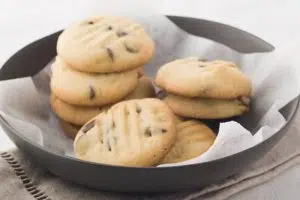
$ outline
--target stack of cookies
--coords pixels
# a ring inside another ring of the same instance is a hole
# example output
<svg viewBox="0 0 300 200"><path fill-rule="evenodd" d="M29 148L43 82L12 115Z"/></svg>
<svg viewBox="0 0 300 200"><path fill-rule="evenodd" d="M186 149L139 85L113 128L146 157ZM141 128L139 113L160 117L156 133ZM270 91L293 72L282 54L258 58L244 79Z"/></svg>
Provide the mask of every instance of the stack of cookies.
<svg viewBox="0 0 300 200"><path fill-rule="evenodd" d="M90 18L74 24L63 31L58 40L57 45L57 56L55 61L52 66L51 91L51 105L52 109L62 121L62 126L67 134L71 137L74 137L80 127L101 112L106 110L112 105L123 100L151 97L154 97L154 90L150 80L142 75L142 66L149 61L153 55L154 45L152 40L140 25L128 19L117 17L104 16Z"/></svg>
<svg viewBox="0 0 300 200"><path fill-rule="evenodd" d="M154 81L156 85L162 89L158 96L163 100L154 98L155 93L150 79L143 75L143 65L147 63L153 55L154 45L152 40L139 24L124 18L108 16L90 18L74 24L61 33L57 43L57 57L52 66L51 91L52 91L50 101L52 109L60 119L62 127L67 135L74 138L74 152L76 157L83 160L113 165L144 167L149 167L162 164L179 162L195 158L209 149L216 137L212 130L198 119L223 119L241 115L249 110L251 90L251 82L234 63L220 60L207 61L192 57L173 61L162 66L158 71Z"/></svg>
<svg viewBox="0 0 300 200"><path fill-rule="evenodd" d="M233 63L231 62L219 60L209 61L203 60L193 57L173 61L162 66L159 70L155 78L155 84L162 89L161 96L173 111L176 114L183 117L201 119L222 119L231 117L241 115L249 110L250 97L251 93L251 83L247 76Z"/></svg>

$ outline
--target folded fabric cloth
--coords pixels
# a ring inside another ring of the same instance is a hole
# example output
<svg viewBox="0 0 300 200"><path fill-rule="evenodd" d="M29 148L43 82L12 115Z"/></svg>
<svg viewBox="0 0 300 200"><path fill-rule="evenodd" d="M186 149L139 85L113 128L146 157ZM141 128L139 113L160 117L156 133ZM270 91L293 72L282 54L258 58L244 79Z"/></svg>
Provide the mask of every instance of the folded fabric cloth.
<svg viewBox="0 0 300 200"><path fill-rule="evenodd" d="M31 200L44 200L65 199L80 200L84 199L91 200L108 199L106 200L149 199L147 200L155 199L168 200L181 199L186 200L197 199L206 200L215 199L213 200L225 199L241 191L264 182L276 176L288 168L300 163L300 112L298 112L291 128L274 148L263 157L248 168L248 170L222 182L214 185L211 185L196 191L191 191L163 194L139 195L108 192L84 188L84 187L67 182L51 174L44 169L40 168L28 159L30 158L24 154L19 150L15 150L2 153L0 161L0 200L18 200L22 199Z"/></svg>

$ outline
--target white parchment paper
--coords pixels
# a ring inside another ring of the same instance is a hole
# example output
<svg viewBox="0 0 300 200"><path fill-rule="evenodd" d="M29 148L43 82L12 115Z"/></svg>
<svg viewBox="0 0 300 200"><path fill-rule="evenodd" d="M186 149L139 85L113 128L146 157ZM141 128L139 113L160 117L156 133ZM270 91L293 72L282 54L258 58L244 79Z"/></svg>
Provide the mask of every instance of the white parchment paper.
<svg viewBox="0 0 300 200"><path fill-rule="evenodd" d="M288 62L280 52L253 54L241 54L222 45L212 41L190 35L182 31L166 18L158 15L147 15L147 16L132 17L137 21L141 23L154 40L156 45L155 50L155 54L151 61L145 67L145 71L148 76L154 77L158 68L165 63L176 59L191 56L195 56L206 59L223 59L232 61L238 64L242 71L250 77L253 87L253 95L250 112L240 118L236 121L221 122L215 142L207 152L196 158L181 163L160 165L165 166L185 165L195 163L206 162L231 155L252 147L278 131L286 122L286 120L279 111L284 106L300 94L300 88L297 78L299 74L292 64ZM49 64L40 73L33 77L19 79L0 82L0 113L11 126L18 131L19 134L51 151L68 156L73 156L72 141L65 136L49 106L49 95L50 91L49 86L50 77Z"/></svg>

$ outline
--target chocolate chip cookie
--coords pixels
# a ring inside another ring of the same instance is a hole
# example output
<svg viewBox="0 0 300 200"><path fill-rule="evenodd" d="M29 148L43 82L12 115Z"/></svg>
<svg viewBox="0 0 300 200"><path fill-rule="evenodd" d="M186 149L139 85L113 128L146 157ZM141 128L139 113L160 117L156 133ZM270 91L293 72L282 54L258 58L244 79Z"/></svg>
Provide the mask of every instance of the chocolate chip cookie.
<svg viewBox="0 0 300 200"><path fill-rule="evenodd" d="M234 99L243 96L249 97L251 94L251 83L248 77L232 62L219 60L213 61L204 61L195 57L180 59L168 63L164 65L159 69L155 78L155 84L168 92L187 97L199 97L223 99Z"/></svg>
<svg viewBox="0 0 300 200"><path fill-rule="evenodd" d="M208 149L213 143L216 137L212 130L203 123L199 121L195 120L190 120L186 121L181 121L177 122L176 127L177 137L174 145L165 157L161 163L161 164L181 162L187 160L194 158L201 155L203 153L208 150Z"/></svg>
<svg viewBox="0 0 300 200"><path fill-rule="evenodd" d="M82 127L76 137L74 143L74 150L77 158L89 161L113 165L144 167L154 166L159 163L171 148L174 143L176 135L174 115L167 105L162 101L157 99L149 98L148 99L124 101L115 105L106 112L100 114Z"/></svg>
<svg viewBox="0 0 300 200"><path fill-rule="evenodd" d="M233 99L216 99L196 97L197 98L190 98L177 95L170 93L166 93L163 98L163 99L173 111L176 114L180 116L199 119L222 119L241 115L249 111L250 97L241 97Z"/></svg>
<svg viewBox="0 0 300 200"><path fill-rule="evenodd" d="M129 94L137 87L138 81L138 69L136 69L118 73L101 74L97 73L85 73L74 70L67 65L60 57L57 57L55 61L52 66L51 90L57 97L70 104L76 105L87 106L102 106L108 104L116 102L124 98Z"/></svg>
<svg viewBox="0 0 300 200"><path fill-rule="evenodd" d="M139 24L129 19L115 16L99 16L86 19L72 25L64 30L58 39L57 46L58 55L64 59L72 68L84 72L89 72L106 73L126 71L132 69L137 68L145 64L152 57L154 49L154 43L153 41Z"/></svg>

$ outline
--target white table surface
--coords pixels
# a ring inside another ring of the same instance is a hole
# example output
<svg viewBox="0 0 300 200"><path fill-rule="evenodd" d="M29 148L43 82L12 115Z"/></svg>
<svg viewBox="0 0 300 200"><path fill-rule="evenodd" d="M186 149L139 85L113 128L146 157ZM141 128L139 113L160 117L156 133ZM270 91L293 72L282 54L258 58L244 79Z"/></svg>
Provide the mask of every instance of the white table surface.
<svg viewBox="0 0 300 200"><path fill-rule="evenodd" d="M20 48L35 39L64 27L71 22L70 18L79 19L83 16L105 12L107 8L116 10L124 8L139 8L139 2L143 4L147 9L166 14L182 15L209 19L229 24L240 28L257 35L279 48L295 49L294 53L298 58L300 55L300 11L300 0L279 0L267 1L253 0L249 1L229 0L225 1L219 0L185 0L179 1L171 0L131 1L111 0L107 1L101 0L35 0L0 0L0 23L1 27L0 32L0 64L3 64L7 58ZM288 200L299 199L300 189L300 166L295 166L268 182L241 192L228 199L237 200L243 199L248 200L258 199L271 200ZM0 151L15 148L14 145L0 128ZM56 25L57 21L61 22Z"/></svg>

